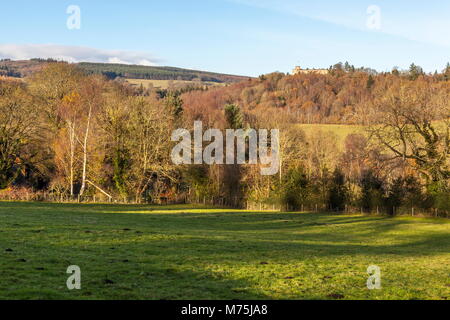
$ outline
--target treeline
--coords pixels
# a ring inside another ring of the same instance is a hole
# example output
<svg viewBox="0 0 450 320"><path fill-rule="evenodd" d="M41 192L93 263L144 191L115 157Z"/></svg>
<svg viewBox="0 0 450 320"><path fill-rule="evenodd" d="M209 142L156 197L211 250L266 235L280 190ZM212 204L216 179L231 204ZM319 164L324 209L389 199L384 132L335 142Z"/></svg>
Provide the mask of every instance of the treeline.
<svg viewBox="0 0 450 320"><path fill-rule="evenodd" d="M160 92L136 88L95 74L88 75L77 66L53 62L24 82L0 80L0 190L0 194L36 193L40 191L71 198L102 197L115 199L132 198L137 202L160 203L166 201L206 199L214 198L220 204L242 207L248 202L275 204L294 209L319 205L330 210L344 210L351 207L368 212L400 213L403 208L437 212L444 215L450 211L450 144L450 83L435 76L421 75L414 79L408 76L391 74L373 75L361 72L344 72L340 74L287 76L275 74L217 89ZM280 170L276 176L261 176L261 165L174 165L170 157L174 144L171 140L172 131L181 127L192 130L195 119L203 121L203 129L280 129ZM287 109L296 107L289 100L275 99L281 105L272 105L267 102L282 91L288 97L320 101L330 109L336 108L335 99L344 99L350 106L354 98L362 109L352 116L336 115L336 121L346 122L351 118L367 124L366 132L348 135L342 148L334 134L317 130L307 134L295 126L300 120Z"/></svg>
<svg viewBox="0 0 450 320"><path fill-rule="evenodd" d="M110 79L116 79L117 77L137 79L166 80L178 80L191 81L196 80L208 82L227 83L240 81L247 78L236 76L228 75L192 70L170 67L158 67L134 65L117 64L95 63L79 63L79 67L91 73L104 75Z"/></svg>
<svg viewBox="0 0 450 320"><path fill-rule="evenodd" d="M112 80L117 78L136 79L163 80L175 80L212 82L221 83L233 83L248 79L248 77L193 70L171 67L163 67L105 63L91 63L83 62L76 65L89 74L93 74L102 75ZM56 59L45 59L36 58L28 60L14 61L8 59L0 59L0 75L12 77L24 78L29 76L33 73L38 71L49 64L58 63Z"/></svg>

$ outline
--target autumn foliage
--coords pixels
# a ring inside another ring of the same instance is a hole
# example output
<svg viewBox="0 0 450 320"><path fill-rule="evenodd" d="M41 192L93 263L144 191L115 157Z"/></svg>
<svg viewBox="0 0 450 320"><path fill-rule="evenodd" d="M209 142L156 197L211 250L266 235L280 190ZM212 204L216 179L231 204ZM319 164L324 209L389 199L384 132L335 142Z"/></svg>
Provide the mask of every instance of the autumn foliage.
<svg viewBox="0 0 450 320"><path fill-rule="evenodd" d="M193 201L208 197L223 205L243 206L250 201L280 205L295 209L318 205L329 210L344 210L349 207L394 213L404 206L448 211L450 169L449 165L450 67L440 74L428 75L416 71L377 74L362 70L331 69L328 75L310 74L289 75L275 73L225 86L199 90L193 87L176 91L138 90L123 82L109 80L98 75L90 75L75 66L63 63L53 63L21 82L0 79L0 189L33 192L46 192L72 197L104 196L110 199L133 199L138 202ZM277 176L262 177L255 165L210 165L176 166L171 162L170 153L174 144L170 139L172 131L180 127L192 129L194 120L202 120L204 128L259 128L280 130L281 166ZM335 124L360 125L367 129L346 136L342 149L336 135L320 130L304 133L297 124Z"/></svg>

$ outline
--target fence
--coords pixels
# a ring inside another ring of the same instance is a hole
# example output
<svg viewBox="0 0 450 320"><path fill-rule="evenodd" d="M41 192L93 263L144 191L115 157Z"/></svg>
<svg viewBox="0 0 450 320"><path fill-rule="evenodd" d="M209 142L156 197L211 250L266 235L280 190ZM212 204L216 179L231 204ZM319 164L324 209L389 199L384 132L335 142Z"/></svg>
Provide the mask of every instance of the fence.
<svg viewBox="0 0 450 320"><path fill-rule="evenodd" d="M0 201L29 201L59 203L104 203L127 204L152 204L163 205L186 204L193 204L226 208L246 209L252 211L289 212L295 211L304 212L333 212L347 214L365 214L407 216L425 216L450 218L450 212L433 208L427 210L414 207L399 207L391 208L390 212L384 208L377 207L372 210L366 210L360 207L350 206L345 206L345 210L336 210L324 204L302 204L297 208L287 205L283 205L272 203L266 203L247 200L243 200L238 198L230 199L223 197L202 197L182 194L169 198L163 197L156 199L150 203L143 199L139 199L128 197L120 197L110 198L104 195L82 196L72 196L48 192L13 192L9 193L0 193Z"/></svg>

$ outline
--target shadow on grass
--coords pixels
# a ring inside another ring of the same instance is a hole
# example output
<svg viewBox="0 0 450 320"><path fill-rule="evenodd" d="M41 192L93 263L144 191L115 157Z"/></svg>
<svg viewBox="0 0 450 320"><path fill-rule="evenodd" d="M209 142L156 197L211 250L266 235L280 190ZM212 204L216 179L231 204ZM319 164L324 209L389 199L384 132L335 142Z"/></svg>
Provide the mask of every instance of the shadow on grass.
<svg viewBox="0 0 450 320"><path fill-rule="evenodd" d="M263 300L271 299L254 288L251 283L243 279L230 279L217 273L213 273L203 270L198 271L188 270L177 265L168 266L138 263L131 261L125 263L121 260L111 260L104 257L97 257L96 261L83 260L80 264L82 272L82 290L69 291L65 286L66 277L64 273L67 264L54 263L50 264L39 261L33 261L33 257L29 256L30 262L21 268L10 268L3 271L0 286L0 299L5 300L21 299L34 300L50 299L93 300L117 299L124 300L180 300L191 299L210 300L214 299L233 300L241 300L248 299ZM68 260L80 261L79 252L75 250L70 254L65 255ZM2 257L3 263L15 263L15 256ZM36 265L46 266L39 271ZM61 253L55 249L55 253Z"/></svg>
<svg viewBox="0 0 450 320"><path fill-rule="evenodd" d="M96 225L84 224L71 227L73 245L101 246L113 241L126 246L142 245L164 249L176 256L185 249L193 249L196 255L218 255L222 254L234 260L246 261L241 255L248 255L249 250L255 256L273 255L282 261L296 260L305 255L320 257L344 255L374 255L393 254L403 256L422 256L446 253L450 247L450 238L447 233L438 232L437 233L396 235L395 230L414 223L414 221L387 217L341 216L312 213L283 214L263 213L190 213L164 214L116 213L107 216L102 212L79 213L83 218L87 215L96 217ZM77 235L81 226L87 233L89 229L100 229L100 236L94 233ZM85 242L92 239L90 243Z"/></svg>
<svg viewBox="0 0 450 320"><path fill-rule="evenodd" d="M159 206L133 206L21 203L0 203L0 218L4 224L0 234L0 241L5 247L12 248L13 252L0 251L0 260L9 267L3 269L0 292L17 284L16 288L42 288L41 292L47 292L45 298L59 298L67 296L47 287L45 283L62 282L56 276L70 264L82 263L87 273L83 273L89 287L96 287L92 292L80 292L79 298L162 299L183 299L191 297L199 299L271 299L258 291L257 280L251 277L275 270L275 265L288 264L297 265L308 260L310 264L338 262L341 257L375 256L381 258L399 259L410 257L441 255L449 252L450 244L447 228L431 229L430 223L441 227L445 224L435 220L398 219L386 217L346 216L311 213L222 212L206 213L188 212L195 209L189 206L172 207L171 211ZM43 298L31 290L16 297ZM36 279L27 274L35 275L40 263L49 270L38 273ZM239 275L226 273L236 268L244 271ZM19 258L31 262L17 267ZM146 212L152 210L167 210L165 214ZM410 223L415 232L408 232ZM419 228L424 221L427 229ZM187 213L175 213L181 210Z"/></svg>

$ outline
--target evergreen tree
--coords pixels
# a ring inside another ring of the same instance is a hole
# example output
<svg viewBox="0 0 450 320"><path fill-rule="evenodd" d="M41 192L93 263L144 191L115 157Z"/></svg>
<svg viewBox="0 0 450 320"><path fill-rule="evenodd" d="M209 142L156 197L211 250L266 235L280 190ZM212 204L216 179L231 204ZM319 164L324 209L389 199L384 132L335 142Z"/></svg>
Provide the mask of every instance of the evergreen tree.
<svg viewBox="0 0 450 320"><path fill-rule="evenodd" d="M382 180L375 176L372 170L367 170L363 175L361 182L361 195L360 202L363 209L370 212L377 208L381 207L383 204L383 196L384 192Z"/></svg>
<svg viewBox="0 0 450 320"><path fill-rule="evenodd" d="M423 69L419 66L418 66L413 63L412 63L409 70L409 76L411 80L415 80L419 78L418 77L424 74Z"/></svg>
<svg viewBox="0 0 450 320"><path fill-rule="evenodd" d="M178 93L175 93L172 92L168 93L165 99L166 99L166 104L174 118L176 119L181 118L183 111L183 101Z"/></svg>
<svg viewBox="0 0 450 320"><path fill-rule="evenodd" d="M400 178L395 179L391 185L390 185L387 196L384 201L386 206L387 211L389 215L394 215L399 207L401 207L404 201L405 195L406 197L404 186L404 182L403 178L399 177Z"/></svg>
<svg viewBox="0 0 450 320"><path fill-rule="evenodd" d="M375 81L372 75L369 75L367 82L367 86L366 84L367 89L369 89L370 90L373 86L375 83Z"/></svg>
<svg viewBox="0 0 450 320"><path fill-rule="evenodd" d="M443 73L444 75L444 79L445 81L449 81L450 79L450 63L447 63L446 67Z"/></svg>
<svg viewBox="0 0 450 320"><path fill-rule="evenodd" d="M229 203L236 207L242 207L244 197L244 193L243 189L242 180L243 167L238 164L232 164L224 166L223 187L223 192L228 198ZM244 128L244 120L243 115L240 108L233 104L227 104L224 109L226 122L229 129L233 129L235 130Z"/></svg>
<svg viewBox="0 0 450 320"><path fill-rule="evenodd" d="M343 211L347 202L349 198L349 191L347 185L346 187L345 178L342 172L337 168L336 169L333 174L329 191L329 204L332 210Z"/></svg>
<svg viewBox="0 0 450 320"><path fill-rule="evenodd" d="M313 187L310 182L307 176L301 168L297 168L289 170L284 176L283 180L280 184L279 189L281 192L280 199L282 204L285 205L294 210L298 210L301 209L302 204L308 204Z"/></svg>
<svg viewBox="0 0 450 320"><path fill-rule="evenodd" d="M243 115L239 107L233 104L228 104L227 106L226 104L224 111L225 111L225 115L228 127L231 129L239 129L243 128Z"/></svg>

